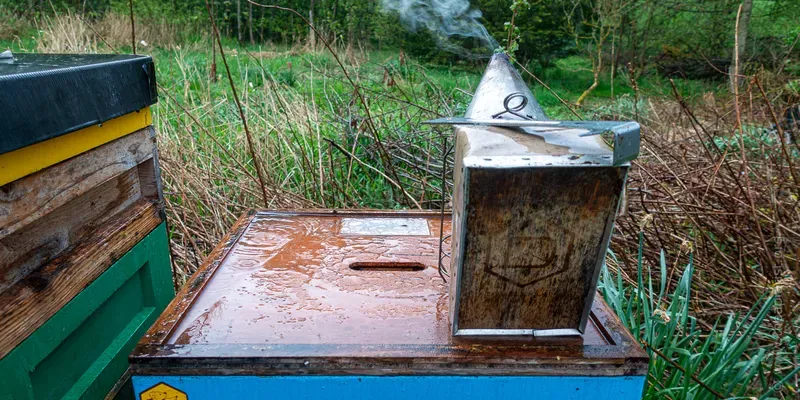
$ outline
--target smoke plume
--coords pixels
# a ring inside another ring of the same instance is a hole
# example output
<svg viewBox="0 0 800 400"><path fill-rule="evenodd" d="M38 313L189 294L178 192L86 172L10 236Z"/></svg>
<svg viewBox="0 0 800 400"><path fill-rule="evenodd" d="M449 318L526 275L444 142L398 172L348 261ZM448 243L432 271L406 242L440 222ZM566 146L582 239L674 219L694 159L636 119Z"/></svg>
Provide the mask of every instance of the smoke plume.
<svg viewBox="0 0 800 400"><path fill-rule="evenodd" d="M452 41L452 37L475 38L480 40L490 55L499 45L479 21L482 14L480 10L471 8L469 0L381 0L381 5L384 12L393 12L398 14L401 21L411 32L417 32L421 29L429 30L442 49L459 54L470 56L475 55Z"/></svg>

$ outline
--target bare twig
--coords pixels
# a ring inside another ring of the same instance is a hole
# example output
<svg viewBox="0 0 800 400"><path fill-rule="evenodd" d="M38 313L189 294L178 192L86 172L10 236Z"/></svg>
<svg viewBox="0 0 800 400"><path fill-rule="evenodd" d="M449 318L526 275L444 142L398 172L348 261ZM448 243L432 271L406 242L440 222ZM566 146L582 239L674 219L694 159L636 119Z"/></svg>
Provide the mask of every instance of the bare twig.
<svg viewBox="0 0 800 400"><path fill-rule="evenodd" d="M370 165L361 160L357 157L331 140L326 138L325 140L338 150L344 154L348 157L356 161L363 166L375 172L381 176L385 179L390 183L403 192L414 204L418 209L422 209L421 205L411 196L407 193L399 183L393 180L381 171Z"/></svg>
<svg viewBox="0 0 800 400"><path fill-rule="evenodd" d="M254 146L252 136L248 127L247 120L244 114L243 108L239 100L237 91L228 65L220 35L215 22L208 0L206 0L206 6L208 13L220 52L221 57L223 62L232 92L243 126L256 173L258 179L264 205L264 207L268 207L269 203L263 175Z"/></svg>
<svg viewBox="0 0 800 400"><path fill-rule="evenodd" d="M133 7L133 0L129 0L130 17L131 29L131 36L132 50L133 54L137 53L136 47L135 28L134 14Z"/></svg>

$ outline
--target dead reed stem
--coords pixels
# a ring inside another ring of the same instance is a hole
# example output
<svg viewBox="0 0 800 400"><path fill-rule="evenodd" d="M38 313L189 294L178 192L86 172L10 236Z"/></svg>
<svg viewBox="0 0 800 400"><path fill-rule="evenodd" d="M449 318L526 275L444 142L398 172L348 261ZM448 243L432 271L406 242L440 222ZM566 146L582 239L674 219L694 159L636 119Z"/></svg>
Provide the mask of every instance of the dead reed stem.
<svg viewBox="0 0 800 400"><path fill-rule="evenodd" d="M137 54L136 47L136 42L135 25L133 5L133 0L129 0L130 19L131 35L132 52L133 54Z"/></svg>
<svg viewBox="0 0 800 400"><path fill-rule="evenodd" d="M659 104L660 114L651 120L643 116L643 152L630 172L629 181L628 214L618 218L617 228L622 233L613 236L612 247L630 273L636 268L634 251L643 219L653 219L644 229L645 246L643 254L648 265L659 265L662 249L671 260L669 277L676 275L675 267L686 254L693 253L696 271L693 307L702 324L710 328L718 317L746 309L766 292L780 291L788 307L779 320L793 326L798 322L798 302L792 290L799 290L796 267L800 242L800 216L797 205L797 157L782 140L752 142L749 135L754 135L752 126L774 121L766 88L758 88L760 82L752 86L765 102L749 101L749 112L736 114L736 98L731 99L732 122L715 116L726 114L717 108L703 110L690 106L673 84L674 104L664 99ZM665 135L666 131L677 132L677 136ZM783 322L776 322L776 334Z"/></svg>

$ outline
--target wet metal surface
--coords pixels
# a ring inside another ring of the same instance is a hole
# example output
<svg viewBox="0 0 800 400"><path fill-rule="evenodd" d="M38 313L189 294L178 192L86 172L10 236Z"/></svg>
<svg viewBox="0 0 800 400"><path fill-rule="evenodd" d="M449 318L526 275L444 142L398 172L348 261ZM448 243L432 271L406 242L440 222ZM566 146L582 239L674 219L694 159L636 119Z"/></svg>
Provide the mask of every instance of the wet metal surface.
<svg viewBox="0 0 800 400"><path fill-rule="evenodd" d="M519 74L504 55L495 55L487 68L465 115L466 119L480 121L493 121L496 125L505 123L546 124L560 123L574 125L574 129L555 129L551 126L507 127L491 126L463 126L459 128L468 139L469 147L463 150L466 165L486 167L506 167L510 165L516 167L553 165L568 166L610 166L614 164L615 153L603 140L600 136L583 136L590 130L578 128L584 124L594 124L586 121L550 121ZM502 100L510 93L518 93L527 98L528 102L519 113L531 119L527 120L511 115L506 115L499 122L491 117L504 110ZM633 151L633 143L625 143L625 150L616 158L621 159L622 155ZM620 125L614 122L596 122L600 124ZM497 135L487 135L488 131ZM638 150L638 139L635 144ZM536 158L531 163L531 157Z"/></svg>
<svg viewBox="0 0 800 400"><path fill-rule="evenodd" d="M436 271L436 253L438 249L438 219L433 216L422 218L344 218L333 216L265 216L255 217L188 310L168 340L169 344L221 344L244 343L315 344L422 344L435 345L452 343L448 320L448 290ZM384 226L393 229L403 223L414 232L420 233L419 223L423 223L428 235L409 236L406 229L396 235L374 236L373 227ZM588 344L608 344L594 327L579 341ZM449 233L449 219L444 228ZM360 228L364 235L355 234Z"/></svg>
<svg viewBox="0 0 800 400"><path fill-rule="evenodd" d="M586 133L586 129L565 129L555 130L551 127L535 127L511 128L472 126L458 127L468 139L469 147L462 150L468 165L491 167L501 156L504 163L515 163L521 166L528 166L531 157L537 157L536 165L542 165L582 166L587 165L612 166L614 153L600 136L579 136ZM530 90L505 56L495 55L488 66L464 117L474 120L491 120L493 115L504 110L502 100L510 93L518 92L528 98L529 102L520 113L529 117L534 121L549 121ZM520 119L514 116L503 116L509 120ZM487 135L488 131L496 135Z"/></svg>
<svg viewBox="0 0 800 400"><path fill-rule="evenodd" d="M133 375L260 375L370 375L393 376L405 375L534 376L548 375L604 376L643 375L648 367L646 355L601 299L595 302L587 331L580 337L452 337L450 330L448 289L437 273L439 212L310 211L306 212L253 212L243 215L140 341L129 359ZM344 219L384 219L390 226L403 219L424 221L429 235L342 234ZM449 221L444 228L445 235L451 233Z"/></svg>

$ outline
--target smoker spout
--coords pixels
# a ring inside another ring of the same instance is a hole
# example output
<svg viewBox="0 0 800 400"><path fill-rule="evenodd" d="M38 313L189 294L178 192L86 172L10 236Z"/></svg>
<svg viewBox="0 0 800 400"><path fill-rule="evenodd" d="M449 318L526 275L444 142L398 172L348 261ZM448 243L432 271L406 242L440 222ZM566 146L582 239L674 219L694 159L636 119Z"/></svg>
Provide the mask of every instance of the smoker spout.
<svg viewBox="0 0 800 400"><path fill-rule="evenodd" d="M528 116L535 120L549 120L516 69L512 66L507 55L500 53L493 56L476 90L473 98L464 116L468 118L479 119L487 119L498 113L505 110L503 103L505 98L512 93L520 93L529 99L526 107L520 111L520 114ZM508 118L517 118L512 115Z"/></svg>

